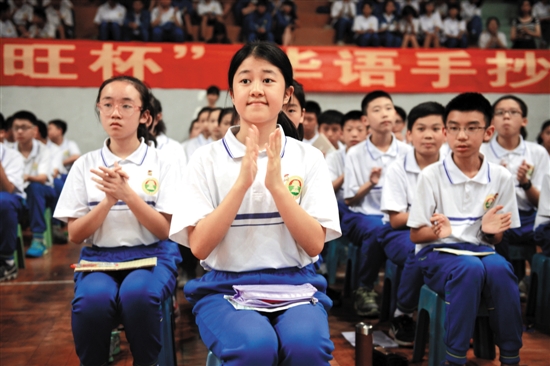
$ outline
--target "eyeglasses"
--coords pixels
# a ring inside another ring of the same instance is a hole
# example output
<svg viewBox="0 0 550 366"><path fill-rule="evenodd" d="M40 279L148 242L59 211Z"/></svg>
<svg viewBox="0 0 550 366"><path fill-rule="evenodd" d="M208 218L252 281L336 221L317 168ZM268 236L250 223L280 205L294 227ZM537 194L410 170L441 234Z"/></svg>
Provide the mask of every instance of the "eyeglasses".
<svg viewBox="0 0 550 366"><path fill-rule="evenodd" d="M33 128L34 126L25 125L21 125L17 126L13 125L15 126L12 126L12 130L15 132L18 132L16 131L20 130L24 132L25 132Z"/></svg>
<svg viewBox="0 0 550 366"><path fill-rule="evenodd" d="M464 128L459 127L455 126L451 126L446 128L447 133L452 136L456 136L459 135L460 131L464 131L465 135L469 137L475 135L478 131L483 130L485 130L485 127L475 126L471 126Z"/></svg>
<svg viewBox="0 0 550 366"><path fill-rule="evenodd" d="M134 113L137 110L141 111L141 106L136 106L132 104L128 103L119 104L115 104L107 102L99 103L98 102L97 107L102 114L109 116L113 113L116 108L122 117L131 117Z"/></svg>
<svg viewBox="0 0 550 366"><path fill-rule="evenodd" d="M518 110L509 110L497 109L499 110L495 110L494 114L495 116L502 117L507 113L512 117L522 116L522 112Z"/></svg>

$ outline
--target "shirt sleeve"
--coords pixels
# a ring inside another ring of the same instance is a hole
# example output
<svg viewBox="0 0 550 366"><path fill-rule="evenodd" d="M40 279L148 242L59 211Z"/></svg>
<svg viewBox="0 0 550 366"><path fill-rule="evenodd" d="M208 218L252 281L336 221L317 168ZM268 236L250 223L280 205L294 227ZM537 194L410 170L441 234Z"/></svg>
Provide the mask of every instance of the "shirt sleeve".
<svg viewBox="0 0 550 366"><path fill-rule="evenodd" d="M8 151L4 150L4 154L9 154L10 158L7 163L2 162L2 166L6 175L8 179L15 187L14 194L24 194L24 183L23 179L24 173L24 159L22 155L16 150L11 149ZM1 149L6 149L5 144Z"/></svg>
<svg viewBox="0 0 550 366"><path fill-rule="evenodd" d="M399 168L403 161L399 159L390 165L386 173L383 191L382 190L381 205L381 211L388 214L390 211L397 212L407 212L408 208L407 193L407 186L406 173Z"/></svg>
<svg viewBox="0 0 550 366"><path fill-rule="evenodd" d="M68 145L69 155L69 156L80 155L81 155L81 152L77 144L73 141L69 141Z"/></svg>
<svg viewBox="0 0 550 366"><path fill-rule="evenodd" d="M356 194L363 183L366 183L360 181L360 176L354 163L354 159L352 157L351 150L346 156L345 162L344 193L344 198L346 199L353 198Z"/></svg>
<svg viewBox="0 0 550 366"><path fill-rule="evenodd" d="M426 170L431 167L427 167L420 173L416 188L416 192L415 197L417 198L413 200L409 214L409 218L406 225L411 228L420 228L426 226L431 226L430 218L431 218L436 209L436 204L433 186L430 178L429 171Z"/></svg>
<svg viewBox="0 0 550 366"><path fill-rule="evenodd" d="M339 176L338 157L339 151L334 151L336 152L329 153L326 157L326 161L329 172L329 177L331 181L332 182L337 179L339 178Z"/></svg>
<svg viewBox="0 0 550 366"><path fill-rule="evenodd" d="M38 158L37 156L38 164L37 175L46 174L48 177L48 181L51 177L52 171L52 154L50 150L45 145L41 145L40 150Z"/></svg>
<svg viewBox="0 0 550 366"><path fill-rule="evenodd" d="M54 217L62 221L67 222L69 218L80 218L87 214L90 210L88 203L88 197L86 189L84 158L80 158L75 163L68 175L63 189L57 203L54 214Z"/></svg>
<svg viewBox="0 0 550 366"><path fill-rule="evenodd" d="M510 212L512 214L511 221L511 228L517 228L521 227L518 207L516 199L508 199L515 196L515 179L510 172L503 167L497 166L496 167L502 170L501 187L499 190L499 196L495 201L495 205L503 205L503 209L498 212L506 213Z"/></svg>
<svg viewBox="0 0 550 366"><path fill-rule="evenodd" d="M540 191L542 187L544 176L547 172L550 172L550 158L544 148L540 148L535 151L537 160L535 163L536 164L534 168L533 173L531 177L531 181L534 187Z"/></svg>
<svg viewBox="0 0 550 366"><path fill-rule="evenodd" d="M178 196L178 189L182 181L181 174L181 170L175 157L169 156L161 151L158 151L160 160L162 161L162 171L159 180L159 193L155 205L155 209L159 212L173 215L176 210L176 201L174 198Z"/></svg>

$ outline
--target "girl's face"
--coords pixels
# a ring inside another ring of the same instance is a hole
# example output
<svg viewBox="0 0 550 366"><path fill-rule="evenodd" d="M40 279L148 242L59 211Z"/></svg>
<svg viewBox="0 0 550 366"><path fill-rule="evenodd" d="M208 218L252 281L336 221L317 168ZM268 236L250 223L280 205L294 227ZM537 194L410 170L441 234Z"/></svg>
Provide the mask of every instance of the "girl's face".
<svg viewBox="0 0 550 366"><path fill-rule="evenodd" d="M284 78L278 67L263 59L250 56L241 63L234 76L231 94L232 101L241 119L241 124L262 124L271 123L276 124L277 117L282 108L283 104L287 103L293 91L293 87L286 88Z"/></svg>
<svg viewBox="0 0 550 366"><path fill-rule="evenodd" d="M220 134L220 138L223 137L231 126L231 124L233 117L233 113L229 113L225 114L220 122L219 127L218 129Z"/></svg>
<svg viewBox="0 0 550 366"><path fill-rule="evenodd" d="M531 13L531 5L529 1L523 1L521 6L521 10L522 14L526 15Z"/></svg>
<svg viewBox="0 0 550 366"><path fill-rule="evenodd" d="M113 139L126 139L133 136L137 138L137 130L140 123L146 124L149 116L149 111L141 113L142 103L140 93L131 83L123 81L115 81L106 85L101 92L98 106L100 118L103 127L109 136Z"/></svg>
<svg viewBox="0 0 550 366"><path fill-rule="evenodd" d="M525 127L527 124L527 118L523 117L520 105L514 99L504 99L497 104L494 109L494 116L492 122L499 136L506 137L515 137L520 135L521 126Z"/></svg>
<svg viewBox="0 0 550 366"><path fill-rule="evenodd" d="M540 135L542 140L542 144L543 146L549 153L550 155L550 126L549 126L543 130Z"/></svg>
<svg viewBox="0 0 550 366"><path fill-rule="evenodd" d="M432 14L434 10L434 4L431 2L425 4L425 9L427 14Z"/></svg>
<svg viewBox="0 0 550 366"><path fill-rule="evenodd" d="M372 7L371 9L370 5L364 5L362 11L364 17L369 17L372 13Z"/></svg>
<svg viewBox="0 0 550 366"><path fill-rule="evenodd" d="M498 31L498 22L497 24L496 20L491 20L488 25L487 27L489 32L493 34L496 34Z"/></svg>
<svg viewBox="0 0 550 366"><path fill-rule="evenodd" d="M448 14L451 19L455 19L457 17L458 13L458 9L454 8L452 8L448 10Z"/></svg>
<svg viewBox="0 0 550 366"><path fill-rule="evenodd" d="M219 110L215 110L210 113L207 123L207 127L211 136L215 139L219 139L218 122L219 115L221 111Z"/></svg>
<svg viewBox="0 0 550 366"><path fill-rule="evenodd" d="M300 125L298 124L303 123L305 111L300 105L297 99L293 95L288 103L283 106L283 110L289 119L292 121L296 128Z"/></svg>
<svg viewBox="0 0 550 366"><path fill-rule="evenodd" d="M395 4L392 2L388 2L386 5L385 10L386 14L390 14L394 13L395 9Z"/></svg>
<svg viewBox="0 0 550 366"><path fill-rule="evenodd" d="M202 129L201 125L197 122L196 121L193 125L193 129L192 127L189 137L189 139L190 139L194 138L201 134L202 130Z"/></svg>

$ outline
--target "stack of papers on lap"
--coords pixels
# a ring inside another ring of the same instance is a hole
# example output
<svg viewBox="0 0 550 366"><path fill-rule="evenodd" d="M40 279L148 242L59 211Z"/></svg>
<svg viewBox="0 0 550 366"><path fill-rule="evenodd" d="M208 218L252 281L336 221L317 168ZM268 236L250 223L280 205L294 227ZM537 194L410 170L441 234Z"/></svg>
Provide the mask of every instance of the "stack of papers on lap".
<svg viewBox="0 0 550 366"><path fill-rule="evenodd" d="M77 264L70 266L74 268L75 272L81 272L104 271L117 271L133 269L142 268L153 267L157 265L157 257L150 257L136 260L121 262L108 262L90 261L82 260Z"/></svg>
<svg viewBox="0 0 550 366"><path fill-rule="evenodd" d="M315 304L318 300L313 295L318 291L315 287L308 283L301 285L237 285L233 286L236 294L232 296L228 295L224 296L233 306L236 310L253 310L263 312L274 312L284 310L296 306L308 304Z"/></svg>
<svg viewBox="0 0 550 366"><path fill-rule="evenodd" d="M462 250L449 248L435 248L434 251L438 251L456 255L478 256L480 257L482 256L486 256L491 255L496 253L494 251L480 252L475 252L466 250Z"/></svg>

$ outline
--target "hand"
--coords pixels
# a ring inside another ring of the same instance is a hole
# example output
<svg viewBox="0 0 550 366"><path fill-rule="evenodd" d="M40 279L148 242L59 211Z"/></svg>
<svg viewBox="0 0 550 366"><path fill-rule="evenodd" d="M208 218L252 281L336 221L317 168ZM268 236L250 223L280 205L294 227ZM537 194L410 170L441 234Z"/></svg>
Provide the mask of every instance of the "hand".
<svg viewBox="0 0 550 366"><path fill-rule="evenodd" d="M382 168L380 167L376 167L372 168L369 180L373 185L374 186L376 186L379 182L382 170Z"/></svg>
<svg viewBox="0 0 550 366"><path fill-rule="evenodd" d="M281 160L280 156L281 148L281 132L278 127L274 132L270 134L269 139L269 143L266 143L265 146L268 158L267 171L266 169L265 185L267 189L271 192L279 188L284 188L283 181L281 175Z"/></svg>
<svg viewBox="0 0 550 366"><path fill-rule="evenodd" d="M442 239L447 237L452 234L452 228L449 220L444 214L434 213L429 221L433 224L432 229L434 233L438 238Z"/></svg>
<svg viewBox="0 0 550 366"><path fill-rule="evenodd" d="M25 182L29 180L29 175L25 174L23 175L24 181Z"/></svg>
<svg viewBox="0 0 550 366"><path fill-rule="evenodd" d="M258 170L257 163L258 155L259 151L258 142L258 135L259 133L257 127L253 125L249 130L245 140L246 148L245 154L242 159L240 172L235 185L239 184L242 187L247 190L253 183Z"/></svg>
<svg viewBox="0 0 550 366"><path fill-rule="evenodd" d="M116 161L114 167L115 168L111 169L104 167L99 167L99 170L91 169L91 172L98 177L92 177L92 180L97 183L96 187L107 195L106 196L110 203L116 203L118 200L125 201L134 193L127 183L128 177L127 173L121 170L121 168Z"/></svg>
<svg viewBox="0 0 550 366"><path fill-rule="evenodd" d="M525 159L518 169L517 176L517 180L518 180L520 184L524 184L528 182L530 178L528 175L529 172L532 168L532 166L526 163Z"/></svg>
<svg viewBox="0 0 550 366"><path fill-rule="evenodd" d="M492 208L486 212L482 218L482 224L481 229L483 233L488 234L497 234L501 233L505 231L511 227L511 213L497 213L497 211L503 209L504 205L499 205Z"/></svg>

